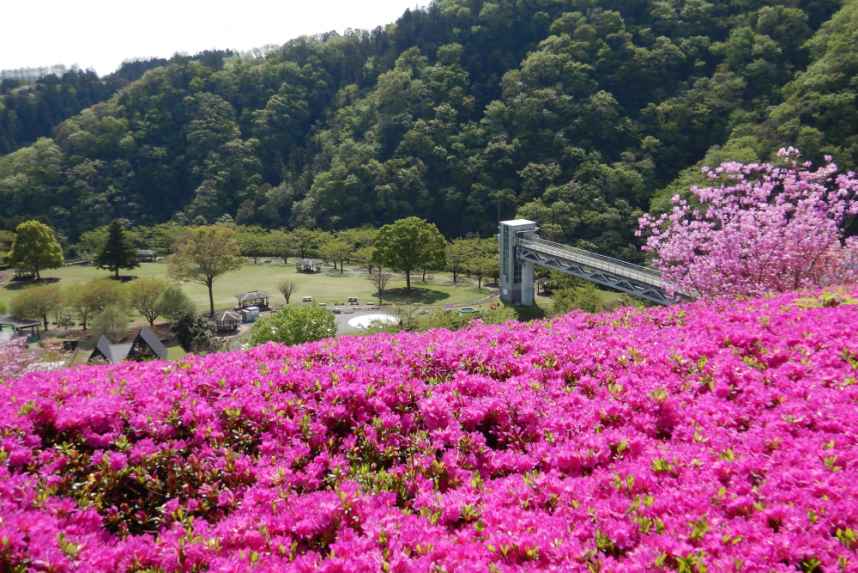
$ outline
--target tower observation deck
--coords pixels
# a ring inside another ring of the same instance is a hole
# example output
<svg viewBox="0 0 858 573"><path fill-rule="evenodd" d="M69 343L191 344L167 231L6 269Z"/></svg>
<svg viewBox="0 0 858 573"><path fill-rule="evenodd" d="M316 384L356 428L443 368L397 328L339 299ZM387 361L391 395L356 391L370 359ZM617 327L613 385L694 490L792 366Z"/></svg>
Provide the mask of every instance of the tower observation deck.
<svg viewBox="0 0 858 573"><path fill-rule="evenodd" d="M623 292L635 295L655 303L665 305L674 303L681 299L669 297L664 289L669 285L661 278L661 273L655 270L566 245L556 243L542 239L537 235L538 227L534 221L520 219L501 222L499 227L500 257L500 289L501 299L508 302L519 302L523 305L532 305L534 301L534 265L541 265Z"/></svg>

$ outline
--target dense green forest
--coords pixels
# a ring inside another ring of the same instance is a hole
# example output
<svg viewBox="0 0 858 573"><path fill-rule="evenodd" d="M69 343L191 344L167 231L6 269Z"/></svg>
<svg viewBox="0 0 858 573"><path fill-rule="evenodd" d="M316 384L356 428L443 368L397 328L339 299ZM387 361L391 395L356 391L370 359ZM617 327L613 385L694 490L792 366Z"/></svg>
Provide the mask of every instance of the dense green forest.
<svg viewBox="0 0 858 573"><path fill-rule="evenodd" d="M858 115L854 94L858 86L858 0L789 0L785 2L678 0L441 0L424 9L409 11L387 28L299 38L254 57L179 59L148 71L94 105L52 127L51 135L0 157L0 227L7 229L35 216L71 240L118 217L136 224L234 222L274 228L299 226L335 230L388 223L413 214L428 219L447 237L494 233L497 218L526 217L540 221L543 236L631 260L642 258L634 233L641 211L665 207L667 197L699 181L699 168L705 161L770 159L781 144L799 146L811 160L830 152L845 169L858 165Z"/></svg>
<svg viewBox="0 0 858 573"><path fill-rule="evenodd" d="M146 71L186 59L215 65L225 57L234 56L231 50L218 51L204 51L192 56L177 55L170 59L158 58L141 59L124 62L119 69L103 78L99 78L92 70L68 70L63 73L48 74L33 83L5 77L0 84L0 155L5 155L23 146L34 143L39 137L51 136L54 128L61 122L95 104L108 99L119 90L141 77Z"/></svg>

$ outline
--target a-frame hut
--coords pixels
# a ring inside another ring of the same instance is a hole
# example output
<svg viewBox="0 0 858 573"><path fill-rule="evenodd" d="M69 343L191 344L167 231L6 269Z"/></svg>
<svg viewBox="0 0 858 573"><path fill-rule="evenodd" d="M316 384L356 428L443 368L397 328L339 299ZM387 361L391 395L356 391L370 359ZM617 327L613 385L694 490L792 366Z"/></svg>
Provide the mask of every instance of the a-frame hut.
<svg viewBox="0 0 858 573"><path fill-rule="evenodd" d="M132 343L120 344L113 344L103 335L96 348L90 356L89 361L98 358L102 358L113 364L117 364L126 361L143 361L155 359L167 360L167 349L148 327L144 325Z"/></svg>

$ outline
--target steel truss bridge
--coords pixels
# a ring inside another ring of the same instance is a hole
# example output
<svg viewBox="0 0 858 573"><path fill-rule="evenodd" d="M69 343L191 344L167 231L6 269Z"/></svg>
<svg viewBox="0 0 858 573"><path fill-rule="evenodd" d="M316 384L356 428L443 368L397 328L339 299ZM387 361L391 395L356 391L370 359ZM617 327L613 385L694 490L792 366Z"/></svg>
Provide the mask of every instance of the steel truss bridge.
<svg viewBox="0 0 858 573"><path fill-rule="evenodd" d="M629 293L658 304L667 305L681 301L681 297L672 298L668 296L665 290L666 284L658 271L577 248L548 241L533 235L528 236L525 234L515 237L515 257L518 262L545 266L622 292ZM532 271L532 265L522 265L528 268Z"/></svg>

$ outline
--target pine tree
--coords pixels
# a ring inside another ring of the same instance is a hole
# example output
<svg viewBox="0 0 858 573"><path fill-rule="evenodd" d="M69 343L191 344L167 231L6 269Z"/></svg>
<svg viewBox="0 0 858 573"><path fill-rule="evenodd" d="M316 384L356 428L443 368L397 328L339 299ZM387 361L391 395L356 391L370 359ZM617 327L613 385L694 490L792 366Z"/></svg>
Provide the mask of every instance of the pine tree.
<svg viewBox="0 0 858 573"><path fill-rule="evenodd" d="M108 235L106 241L100 248L95 257L94 261L96 268L110 270L115 272L115 278L119 280L119 269L131 269L139 267L139 261L136 249L131 240L126 234L124 228L117 220L113 220L108 227Z"/></svg>

